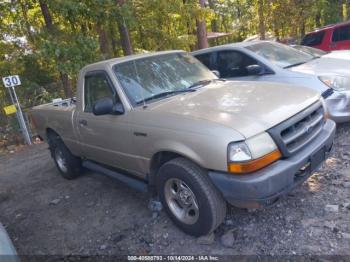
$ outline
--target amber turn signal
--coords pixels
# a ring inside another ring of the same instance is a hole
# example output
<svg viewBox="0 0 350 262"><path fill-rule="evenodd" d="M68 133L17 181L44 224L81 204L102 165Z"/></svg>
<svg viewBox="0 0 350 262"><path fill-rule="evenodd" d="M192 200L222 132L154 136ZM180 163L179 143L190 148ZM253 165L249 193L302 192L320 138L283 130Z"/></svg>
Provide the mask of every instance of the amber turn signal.
<svg viewBox="0 0 350 262"><path fill-rule="evenodd" d="M239 163L228 163L228 171L231 173L235 173L239 174L250 173L256 171L265 167L281 158L281 154L279 150L276 150L260 158L245 162Z"/></svg>

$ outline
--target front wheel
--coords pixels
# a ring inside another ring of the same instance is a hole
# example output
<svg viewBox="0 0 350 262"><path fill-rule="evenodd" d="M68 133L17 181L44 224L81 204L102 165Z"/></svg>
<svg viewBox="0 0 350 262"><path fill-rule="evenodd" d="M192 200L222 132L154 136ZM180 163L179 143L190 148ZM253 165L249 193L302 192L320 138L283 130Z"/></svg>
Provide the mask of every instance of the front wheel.
<svg viewBox="0 0 350 262"><path fill-rule="evenodd" d="M176 158L164 164L160 169L158 175L158 191L160 199L167 213L176 225L188 234L195 236L199 236L208 234L215 230L224 220L226 213L226 203L219 192L212 183L208 177L205 171L187 159L181 158Z"/></svg>

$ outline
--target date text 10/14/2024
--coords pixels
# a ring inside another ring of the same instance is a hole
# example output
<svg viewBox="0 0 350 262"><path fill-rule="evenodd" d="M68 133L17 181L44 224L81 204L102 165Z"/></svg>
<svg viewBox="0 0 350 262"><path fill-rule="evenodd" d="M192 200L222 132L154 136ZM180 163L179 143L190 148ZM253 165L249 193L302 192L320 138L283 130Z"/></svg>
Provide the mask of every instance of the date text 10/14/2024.
<svg viewBox="0 0 350 262"><path fill-rule="evenodd" d="M217 261L220 259L216 256L209 256L205 255L193 256L181 256L171 255L165 256L159 255L161 256L155 255L157 256L129 256L127 257L128 261Z"/></svg>

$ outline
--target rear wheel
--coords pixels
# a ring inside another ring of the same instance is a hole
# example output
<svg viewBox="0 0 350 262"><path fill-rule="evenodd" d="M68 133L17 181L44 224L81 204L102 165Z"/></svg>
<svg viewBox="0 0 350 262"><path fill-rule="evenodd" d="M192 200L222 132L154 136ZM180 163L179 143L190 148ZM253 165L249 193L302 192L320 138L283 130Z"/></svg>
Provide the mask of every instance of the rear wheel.
<svg viewBox="0 0 350 262"><path fill-rule="evenodd" d="M72 154L59 137L52 136L49 140L50 150L51 150L51 154L58 169L62 176L67 179L73 179L80 175L81 171L81 162L80 158L77 157Z"/></svg>
<svg viewBox="0 0 350 262"><path fill-rule="evenodd" d="M219 192L212 183L208 177L205 171L187 159L181 158L176 158L164 164L160 169L158 175L158 191L160 199L167 213L177 226L190 235L199 236L208 234L215 230L224 220L226 213L226 203Z"/></svg>

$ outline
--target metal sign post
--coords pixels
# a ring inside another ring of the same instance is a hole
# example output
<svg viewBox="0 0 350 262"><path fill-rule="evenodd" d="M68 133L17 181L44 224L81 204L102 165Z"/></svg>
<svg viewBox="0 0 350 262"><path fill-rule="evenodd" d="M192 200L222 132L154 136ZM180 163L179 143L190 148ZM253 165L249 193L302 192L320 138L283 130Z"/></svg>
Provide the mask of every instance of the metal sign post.
<svg viewBox="0 0 350 262"><path fill-rule="evenodd" d="M12 103L16 105L17 109L16 115L23 135L25 142L29 145L33 144L32 143L31 138L28 131L23 115L23 113L20 106L17 95L15 91L15 86L21 85L21 82L18 75L12 75L14 76L10 76L4 77L2 78L4 85L9 91Z"/></svg>

